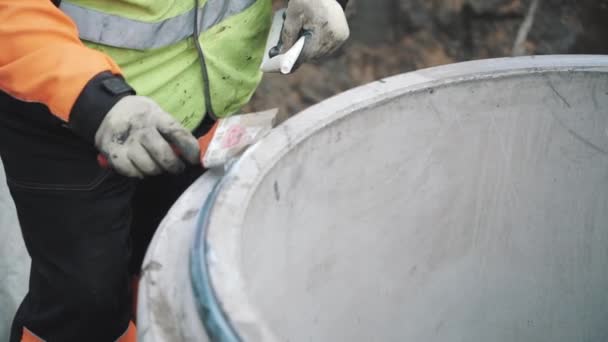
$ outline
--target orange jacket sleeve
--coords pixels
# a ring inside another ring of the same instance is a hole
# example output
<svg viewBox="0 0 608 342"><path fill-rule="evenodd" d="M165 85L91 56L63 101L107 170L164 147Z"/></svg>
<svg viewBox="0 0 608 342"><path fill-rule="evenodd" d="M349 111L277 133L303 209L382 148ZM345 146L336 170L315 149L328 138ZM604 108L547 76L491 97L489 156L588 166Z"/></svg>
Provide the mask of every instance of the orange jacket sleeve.
<svg viewBox="0 0 608 342"><path fill-rule="evenodd" d="M112 59L103 53L86 47L78 37L78 32L74 22L49 0L0 0L0 90L22 101L42 103L48 107L51 113L65 121L69 121L74 106L91 80L102 73L106 73L105 79L120 74L120 69ZM90 111L85 101L81 101L83 111ZM113 105L117 99L109 99ZM105 113L100 113L96 115L104 117Z"/></svg>

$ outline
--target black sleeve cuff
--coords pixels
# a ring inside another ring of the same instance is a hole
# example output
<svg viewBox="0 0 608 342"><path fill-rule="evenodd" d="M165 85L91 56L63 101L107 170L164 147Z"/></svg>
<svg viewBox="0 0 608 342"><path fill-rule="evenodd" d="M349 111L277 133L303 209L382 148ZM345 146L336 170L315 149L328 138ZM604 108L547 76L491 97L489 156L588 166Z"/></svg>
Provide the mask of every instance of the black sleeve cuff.
<svg viewBox="0 0 608 342"><path fill-rule="evenodd" d="M95 135L104 118L113 106L121 99L126 96L135 94L135 91L126 82L121 76L115 75L109 72L102 72L89 81L77 99L70 114L68 125L76 134L88 141L94 143Z"/></svg>

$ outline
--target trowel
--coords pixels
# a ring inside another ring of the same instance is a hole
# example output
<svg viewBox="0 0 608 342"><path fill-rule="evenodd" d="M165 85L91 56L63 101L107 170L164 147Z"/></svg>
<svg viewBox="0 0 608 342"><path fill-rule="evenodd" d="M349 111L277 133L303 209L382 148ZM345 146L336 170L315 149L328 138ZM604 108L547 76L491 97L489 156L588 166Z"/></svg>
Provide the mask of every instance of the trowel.
<svg viewBox="0 0 608 342"><path fill-rule="evenodd" d="M200 151L200 158L201 166L207 169L223 167L229 165L231 161L237 158L250 146L254 144L270 132L275 124L275 120L278 113L278 108L268 110L238 115L231 116L224 118L219 118L210 130L204 135L198 139ZM111 168L106 156L100 153L97 158L98 164L103 168ZM173 147L175 154L179 155L180 151Z"/></svg>
<svg viewBox="0 0 608 342"><path fill-rule="evenodd" d="M208 169L228 166L232 161L240 156L247 148L260 140L270 132L275 124L275 120L279 110L275 108L269 110L232 116L221 119L219 119L210 132L199 139L199 144L201 152L201 165Z"/></svg>

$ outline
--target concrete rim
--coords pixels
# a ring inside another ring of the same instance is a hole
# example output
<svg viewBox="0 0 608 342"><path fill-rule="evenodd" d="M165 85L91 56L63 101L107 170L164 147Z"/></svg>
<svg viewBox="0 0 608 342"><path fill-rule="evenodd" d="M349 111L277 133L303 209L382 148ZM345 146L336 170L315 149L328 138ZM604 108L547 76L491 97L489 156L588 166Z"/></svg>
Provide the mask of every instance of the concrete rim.
<svg viewBox="0 0 608 342"><path fill-rule="evenodd" d="M282 157L318 131L362 109L377 106L399 96L463 83L533 74L544 74L550 72L608 72L608 56L574 56L562 55L492 59L460 63L421 70L392 77L353 89L315 105L282 124L260 142L248 150L243 156L229 171L222 181L217 199L210 211L206 240L211 250L207 260L213 287L224 312L238 332L240 326L247 327L247 335L256 337L263 341L278 341L269 325L258 313L249 300L241 272L241 231L248 208L247 204L259 184Z"/></svg>

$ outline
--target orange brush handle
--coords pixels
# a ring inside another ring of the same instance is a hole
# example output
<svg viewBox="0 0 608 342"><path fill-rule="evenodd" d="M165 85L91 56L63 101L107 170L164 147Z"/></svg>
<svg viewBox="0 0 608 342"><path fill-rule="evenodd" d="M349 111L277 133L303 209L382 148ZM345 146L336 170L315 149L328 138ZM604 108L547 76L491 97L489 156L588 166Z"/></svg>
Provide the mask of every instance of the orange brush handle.
<svg viewBox="0 0 608 342"><path fill-rule="evenodd" d="M207 133L198 139L199 146L200 150L200 159L202 165L202 160L217 129L217 121ZM104 169L109 169L110 165L108 160L106 156L100 153L97 157L97 161L99 166ZM171 145L171 147L177 156L180 156L180 152L175 146Z"/></svg>
<svg viewBox="0 0 608 342"><path fill-rule="evenodd" d="M106 156L100 153L100 154L97 155L97 161L99 166L104 169L109 169L110 167L109 161L108 160ZM171 145L171 147L176 155L180 156L180 152L179 151L175 146Z"/></svg>

